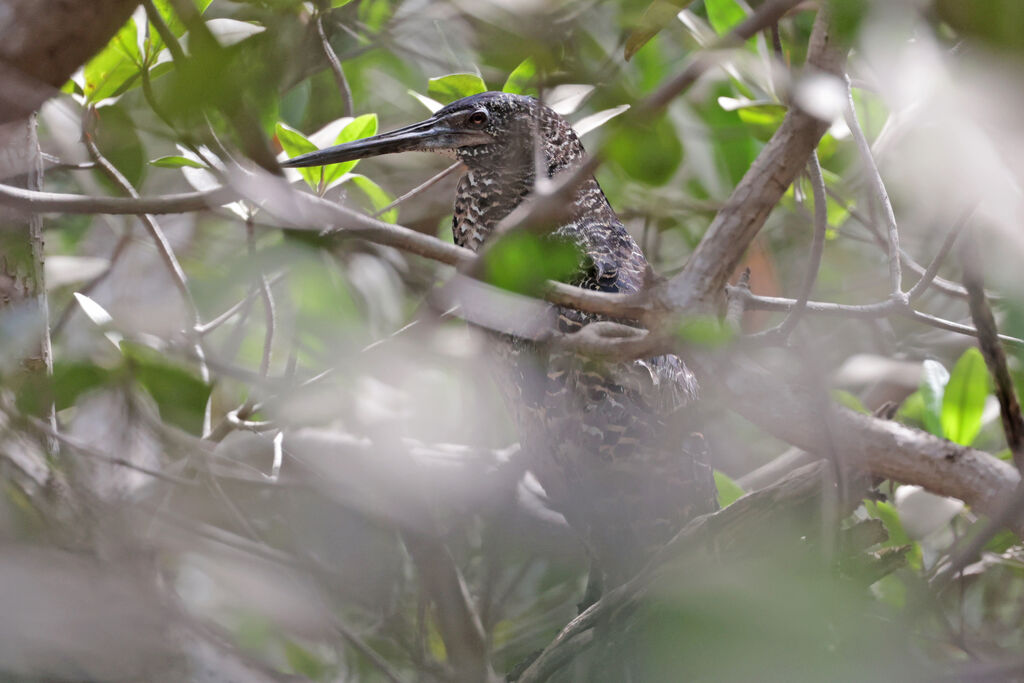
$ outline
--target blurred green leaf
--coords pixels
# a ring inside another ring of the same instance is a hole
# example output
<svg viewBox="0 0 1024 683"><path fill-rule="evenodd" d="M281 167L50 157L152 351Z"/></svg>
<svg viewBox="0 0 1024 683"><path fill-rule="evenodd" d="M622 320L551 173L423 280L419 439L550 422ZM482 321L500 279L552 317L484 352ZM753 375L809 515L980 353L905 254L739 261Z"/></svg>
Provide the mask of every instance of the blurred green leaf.
<svg viewBox="0 0 1024 683"><path fill-rule="evenodd" d="M108 369L88 362L55 362L52 380L53 392L53 398L57 411L63 410L74 405L79 396L91 390L109 383L117 375Z"/></svg>
<svg viewBox="0 0 1024 683"><path fill-rule="evenodd" d="M835 401L841 405L863 414L870 414L859 398L847 391L843 390L833 389L830 393Z"/></svg>
<svg viewBox="0 0 1024 683"><path fill-rule="evenodd" d="M956 31L963 35L992 47L1016 50L1024 50L1024 33L1021 29L1024 24L1024 4L1018 0L936 0L935 6L938 16Z"/></svg>
<svg viewBox="0 0 1024 683"><path fill-rule="evenodd" d="M378 127L377 114L367 114L357 117L340 131L334 143L335 145L350 142L375 135ZM323 167L323 181L325 185L329 185L346 173L350 172L357 164L359 160L348 161Z"/></svg>
<svg viewBox="0 0 1024 683"><path fill-rule="evenodd" d="M939 362L929 359L923 362L922 378L919 390L923 403L922 421L926 429L931 433L937 436L943 436L942 413L943 396L949 379L949 373Z"/></svg>
<svg viewBox="0 0 1024 683"><path fill-rule="evenodd" d="M716 469L713 473L717 491L719 506L723 508L727 506L744 495L745 491L733 480L727 475Z"/></svg>
<svg viewBox="0 0 1024 683"><path fill-rule="evenodd" d="M503 236L484 256L488 281L498 287L520 293L537 294L546 279L564 280L577 272L581 262L581 255L577 247L567 242L551 238L543 238L531 233L520 231Z"/></svg>
<svg viewBox="0 0 1024 683"><path fill-rule="evenodd" d="M624 57L628 61L666 25L675 21L677 14L691 4L694 0L654 0L644 11L637 26L628 36L624 49Z"/></svg>
<svg viewBox="0 0 1024 683"><path fill-rule="evenodd" d="M896 419L902 422L918 425L924 425L924 399L919 389L910 394L901 404L896 416Z"/></svg>
<svg viewBox="0 0 1024 683"><path fill-rule="evenodd" d="M288 126L282 122L278 122L275 128L275 134L282 147L287 154L291 158L317 150L317 146L299 132ZM324 176L324 167L297 168L297 170L314 191L320 186L321 180Z"/></svg>
<svg viewBox="0 0 1024 683"><path fill-rule="evenodd" d="M844 44L852 44L858 33L862 22L867 13L869 6L868 0L829 0L828 5L835 32Z"/></svg>
<svg viewBox="0 0 1024 683"><path fill-rule="evenodd" d="M459 73L430 79L427 95L432 98L447 105L458 99L487 91L487 87L483 80L475 74Z"/></svg>
<svg viewBox="0 0 1024 683"><path fill-rule="evenodd" d="M685 319L677 328L677 336L686 343L707 348L717 348L723 346L731 341L735 333L728 325L723 325L716 316L693 316Z"/></svg>
<svg viewBox="0 0 1024 683"><path fill-rule="evenodd" d="M518 65L510 74L501 91L516 94L538 96L537 85L537 68L533 58L527 58Z"/></svg>
<svg viewBox="0 0 1024 683"><path fill-rule="evenodd" d="M306 649L291 640L286 640L283 644L284 653L288 664L295 673L313 680L319 680L325 675L327 668L323 662Z"/></svg>
<svg viewBox="0 0 1024 683"><path fill-rule="evenodd" d="M153 166L165 168L179 168L183 167L202 168L206 168L203 164L194 160L178 155L168 155L154 159L149 162Z"/></svg>
<svg viewBox="0 0 1024 683"><path fill-rule="evenodd" d="M202 381L189 369L173 363L158 351L134 342L122 341L121 346L128 366L133 375L156 401L162 420L196 435L201 435L206 404L212 387Z"/></svg>
<svg viewBox="0 0 1024 683"><path fill-rule="evenodd" d="M331 0L331 7L334 8L342 7L350 3L353 0Z"/></svg>
<svg viewBox="0 0 1024 683"><path fill-rule="evenodd" d="M671 179L681 163L683 155L681 143L673 125L665 115L642 125L633 122L623 123L606 144L606 150L609 158L622 168L625 173L634 179L650 185L663 185Z"/></svg>
<svg viewBox="0 0 1024 683"><path fill-rule="evenodd" d="M705 7L709 22L719 35L725 35L746 18L746 13L736 0L705 0Z"/></svg>
<svg viewBox="0 0 1024 683"><path fill-rule="evenodd" d="M358 8L358 19L372 32L379 32L385 25L392 15L392 12L390 0L360 0Z"/></svg>
<svg viewBox="0 0 1024 683"><path fill-rule="evenodd" d="M134 18L130 18L103 50L85 64L84 71L84 82L83 91L88 101L95 103L114 95L131 84L136 84L143 60L137 43L138 33Z"/></svg>
<svg viewBox="0 0 1024 683"><path fill-rule="evenodd" d="M970 445L981 429L981 418L989 391L988 373L983 356L977 348L972 347L966 350L956 364L945 388L941 410L941 425L945 437L961 445Z"/></svg>
<svg viewBox="0 0 1024 683"><path fill-rule="evenodd" d="M360 174L351 174L349 179L356 187L360 189L367 198L374 212L378 211L392 202L393 198L375 182L369 178ZM384 222L395 223L398 217L398 207L388 210L378 218Z"/></svg>

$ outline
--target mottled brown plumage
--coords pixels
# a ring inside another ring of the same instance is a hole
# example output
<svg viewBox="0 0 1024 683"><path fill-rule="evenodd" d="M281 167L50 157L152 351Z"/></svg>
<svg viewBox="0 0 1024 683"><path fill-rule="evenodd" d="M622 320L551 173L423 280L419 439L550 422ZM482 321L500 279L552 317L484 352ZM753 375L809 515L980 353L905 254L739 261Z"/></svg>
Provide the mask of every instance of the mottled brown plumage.
<svg viewBox="0 0 1024 683"><path fill-rule="evenodd" d="M525 340L503 335L495 345L504 387L533 469L552 502L580 535L610 586L626 580L690 518L716 509L715 488L701 438L692 432L684 407L697 398L697 384L690 370L674 355L620 363L601 362L566 351L547 351ZM586 152L566 120L533 98L503 93L484 93L453 102L426 121L383 135L292 159L287 165L314 165L397 151L422 150L454 155L468 167L456 192L453 226L455 243L476 251L486 244L497 225L534 190L538 170L550 179L582 162ZM573 284L605 292L638 292L650 268L640 249L615 214L593 176L578 187L566 220L553 233L553 239L571 240L585 256ZM575 331L599 317L569 308L557 309L561 331Z"/></svg>

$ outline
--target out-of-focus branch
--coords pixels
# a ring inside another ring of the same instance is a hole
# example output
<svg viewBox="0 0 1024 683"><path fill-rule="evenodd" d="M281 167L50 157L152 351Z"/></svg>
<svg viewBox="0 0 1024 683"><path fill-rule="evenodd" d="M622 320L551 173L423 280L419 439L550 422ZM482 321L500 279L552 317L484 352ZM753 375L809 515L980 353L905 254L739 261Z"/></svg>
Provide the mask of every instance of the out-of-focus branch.
<svg viewBox="0 0 1024 683"><path fill-rule="evenodd" d="M779 128L751 166L714 220L682 271L671 279L659 293L666 307L677 310L708 308L724 293L724 286L736 268L750 243L764 224L769 214L802 168L829 124L795 107L789 110ZM840 78L845 60L846 48L837 44L829 25L828 13L822 9L817 17L808 48L808 66Z"/></svg>
<svg viewBox="0 0 1024 683"><path fill-rule="evenodd" d="M438 625L448 656L460 682L484 682L496 680L488 660L486 639L480 620L476 612L464 581L447 547L438 539L430 535L406 531L401 535L412 557L425 589L435 604Z"/></svg>
<svg viewBox="0 0 1024 683"><path fill-rule="evenodd" d="M155 197L102 197L27 190L0 183L0 204L39 213L94 214L127 215L180 213L215 208L237 199L237 194L229 188L221 187L203 191L164 195Z"/></svg>
<svg viewBox="0 0 1024 683"><path fill-rule="evenodd" d="M84 3L61 0L3 0L0 4L0 79L0 123L23 119L36 110L63 85L75 70L104 46L129 18L139 0L94 0Z"/></svg>
<svg viewBox="0 0 1024 683"><path fill-rule="evenodd" d="M719 559L725 554L742 554L752 536L771 527L771 521L781 519L821 494L822 488L823 463L813 463L795 471L771 487L746 495L720 511L693 519L657 555L647 567L631 580L608 593L565 626L562 630L518 679L518 683L539 683L546 680L561 666L570 659L566 651L574 654L583 648L579 638L598 624L611 618L627 604L638 600L673 559L699 556L699 549L713 546Z"/></svg>

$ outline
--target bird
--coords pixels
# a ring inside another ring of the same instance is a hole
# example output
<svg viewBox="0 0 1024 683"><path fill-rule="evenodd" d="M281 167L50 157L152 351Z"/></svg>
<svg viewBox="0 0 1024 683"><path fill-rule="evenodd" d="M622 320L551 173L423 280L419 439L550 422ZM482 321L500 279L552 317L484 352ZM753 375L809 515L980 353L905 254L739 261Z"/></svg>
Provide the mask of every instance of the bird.
<svg viewBox="0 0 1024 683"><path fill-rule="evenodd" d="M698 400L699 387L692 371L674 354L629 361L605 361L499 333L494 344L500 368L498 374L532 471L550 502L580 536L593 564L591 591L607 590L630 580L691 518L717 510L716 488L703 437L693 428L688 409ZM585 162L586 152L569 122L534 97L502 92L485 92L453 101L425 120L389 132L297 156L282 163L286 167L311 167L407 151L428 151L460 160L465 168L456 188L452 226L454 242L477 253L486 246L503 219L534 193L539 180L571 172ZM652 270L639 247L616 214L592 174L579 183L549 239L568 241L581 252L579 267L567 282L600 292L639 293L652 278ZM571 333L606 318L564 306L556 306L558 332ZM612 319L638 327L637 320Z"/></svg>

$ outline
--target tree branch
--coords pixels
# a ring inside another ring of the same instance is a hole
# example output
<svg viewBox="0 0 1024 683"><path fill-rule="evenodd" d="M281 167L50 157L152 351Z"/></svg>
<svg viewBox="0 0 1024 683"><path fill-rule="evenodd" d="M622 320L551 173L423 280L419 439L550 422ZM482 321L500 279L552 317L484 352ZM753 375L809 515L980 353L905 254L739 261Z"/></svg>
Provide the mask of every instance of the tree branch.
<svg viewBox="0 0 1024 683"><path fill-rule="evenodd" d="M723 294L726 283L738 265L749 244L764 224L768 216L802 168L828 126L828 122L820 120L793 106L788 112L779 128L751 166L714 220L682 271L667 282L658 296L669 309L684 310L708 307ZM828 12L821 10L816 20L808 51L808 67L840 77L846 50L837 44L829 27Z"/></svg>

